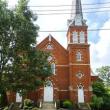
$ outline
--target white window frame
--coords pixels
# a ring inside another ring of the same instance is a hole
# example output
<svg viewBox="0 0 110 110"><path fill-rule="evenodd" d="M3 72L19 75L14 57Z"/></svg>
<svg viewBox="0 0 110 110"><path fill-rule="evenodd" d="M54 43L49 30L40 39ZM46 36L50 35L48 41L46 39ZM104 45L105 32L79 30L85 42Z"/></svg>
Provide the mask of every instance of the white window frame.
<svg viewBox="0 0 110 110"><path fill-rule="evenodd" d="M50 55L47 59L48 62L52 61L53 59L52 55L51 57Z"/></svg>
<svg viewBox="0 0 110 110"><path fill-rule="evenodd" d="M80 51L79 50L76 54L76 60L78 61L82 61L82 55Z"/></svg>
<svg viewBox="0 0 110 110"><path fill-rule="evenodd" d="M50 44L48 44L47 47L48 50L52 50L53 48L54 47Z"/></svg>
<svg viewBox="0 0 110 110"><path fill-rule="evenodd" d="M78 32L74 31L72 34L73 42L74 43L78 43Z"/></svg>
<svg viewBox="0 0 110 110"><path fill-rule="evenodd" d="M51 63L52 74L56 74L55 73L56 66L55 63Z"/></svg>
<svg viewBox="0 0 110 110"><path fill-rule="evenodd" d="M80 33L80 43L85 43L85 34L82 30Z"/></svg>

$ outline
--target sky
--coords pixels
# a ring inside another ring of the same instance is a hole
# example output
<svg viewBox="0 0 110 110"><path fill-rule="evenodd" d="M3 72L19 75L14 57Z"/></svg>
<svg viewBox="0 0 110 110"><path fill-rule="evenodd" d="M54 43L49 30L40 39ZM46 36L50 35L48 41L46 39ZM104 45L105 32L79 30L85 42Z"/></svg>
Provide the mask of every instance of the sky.
<svg viewBox="0 0 110 110"><path fill-rule="evenodd" d="M56 13L71 13L71 10L72 0L30 0L29 5L30 6L43 6L56 5L54 6L63 5L69 5L71 6L55 7L30 7L32 11L38 15L38 19L36 23L40 26L40 31L51 30L67 30L68 28L67 24L67 20L70 19L70 14L65 14L57 15L59 14L53 15L40 15L39 14ZM90 53L91 67L94 72L95 72L95 69L100 67L103 66L110 65L110 30L100 30L98 31L88 31L88 41L90 45ZM83 18L87 20L88 29L110 29L110 0L82 0L83 16L85 17ZM37 40L38 42L39 43L50 34L63 46L67 49L67 45L66 32L39 32L39 36ZM10 7L14 6L17 2L17 0L8 0L9 4ZM66 9L65 11L60 11L56 12L50 11L42 12L38 10L62 10ZM88 4L97 4L95 5L87 5ZM85 13L85 12L89 12L90 13ZM84 5L85 3L86 5Z"/></svg>

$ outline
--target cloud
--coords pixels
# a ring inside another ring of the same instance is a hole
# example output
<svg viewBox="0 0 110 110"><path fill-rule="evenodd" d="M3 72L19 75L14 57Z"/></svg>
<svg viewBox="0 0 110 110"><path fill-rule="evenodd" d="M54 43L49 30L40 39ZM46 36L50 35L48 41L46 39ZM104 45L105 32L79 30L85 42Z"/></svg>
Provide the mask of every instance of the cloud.
<svg viewBox="0 0 110 110"><path fill-rule="evenodd" d="M92 42L91 43L91 49L90 47L91 55L91 60L92 68L94 69L101 66L106 65L110 65L110 30L102 30L105 29L110 29L110 18L109 20L105 22L101 29L103 29L99 31L99 40L96 44Z"/></svg>

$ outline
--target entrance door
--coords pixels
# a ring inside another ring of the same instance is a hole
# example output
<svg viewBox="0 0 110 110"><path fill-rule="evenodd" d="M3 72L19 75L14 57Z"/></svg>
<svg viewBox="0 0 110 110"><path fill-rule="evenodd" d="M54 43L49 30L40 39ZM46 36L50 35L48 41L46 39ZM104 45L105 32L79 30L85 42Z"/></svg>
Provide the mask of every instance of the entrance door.
<svg viewBox="0 0 110 110"><path fill-rule="evenodd" d="M47 102L52 102L53 100L53 87L51 81L47 81L49 82L46 82L46 84L44 88L44 101Z"/></svg>
<svg viewBox="0 0 110 110"><path fill-rule="evenodd" d="M78 103L84 103L84 93L83 86L81 84L78 88Z"/></svg>
<svg viewBox="0 0 110 110"><path fill-rule="evenodd" d="M19 93L16 93L16 102L22 102L22 95L21 97Z"/></svg>

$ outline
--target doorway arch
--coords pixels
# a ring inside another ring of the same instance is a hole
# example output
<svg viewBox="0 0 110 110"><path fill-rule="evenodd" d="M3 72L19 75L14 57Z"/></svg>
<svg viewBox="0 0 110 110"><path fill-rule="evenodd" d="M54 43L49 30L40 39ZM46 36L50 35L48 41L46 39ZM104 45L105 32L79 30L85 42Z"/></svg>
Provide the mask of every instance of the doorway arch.
<svg viewBox="0 0 110 110"><path fill-rule="evenodd" d="M84 87L80 84L78 87L78 103L84 103Z"/></svg>
<svg viewBox="0 0 110 110"><path fill-rule="evenodd" d="M53 85L51 81L50 80L46 81L46 84L44 86L44 102L52 102L53 100Z"/></svg>

